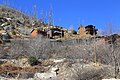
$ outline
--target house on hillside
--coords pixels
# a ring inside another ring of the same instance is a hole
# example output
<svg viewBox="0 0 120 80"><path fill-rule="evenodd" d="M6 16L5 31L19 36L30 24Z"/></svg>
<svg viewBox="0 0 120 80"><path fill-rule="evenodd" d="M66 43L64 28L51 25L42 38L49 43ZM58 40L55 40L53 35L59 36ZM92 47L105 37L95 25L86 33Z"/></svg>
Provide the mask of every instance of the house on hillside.
<svg viewBox="0 0 120 80"><path fill-rule="evenodd" d="M49 38L53 38L54 36L63 37L64 37L64 31L58 28L50 28L52 29L48 30L47 34Z"/></svg>
<svg viewBox="0 0 120 80"><path fill-rule="evenodd" d="M86 30L86 34L95 35L97 34L98 29L94 28L96 27L92 25L89 25L85 27Z"/></svg>
<svg viewBox="0 0 120 80"><path fill-rule="evenodd" d="M37 29L33 29L31 32L31 36L36 37L37 35Z"/></svg>
<svg viewBox="0 0 120 80"><path fill-rule="evenodd" d="M98 30L94 28L96 27L92 25L89 25L85 27L84 28L81 24L79 28L78 27L78 32L81 37L84 37L96 35Z"/></svg>
<svg viewBox="0 0 120 80"><path fill-rule="evenodd" d="M34 37L39 36L37 35L42 35L42 36L50 38L60 37L64 37L64 30L61 29L61 28L54 26L49 26L49 28L44 27L40 27L36 29L34 29L31 31L31 35Z"/></svg>
<svg viewBox="0 0 120 80"><path fill-rule="evenodd" d="M78 33L82 36L86 35L86 31L85 26L84 28L81 24L80 27L78 29Z"/></svg>
<svg viewBox="0 0 120 80"><path fill-rule="evenodd" d="M47 36L47 32L42 30L34 29L31 31L31 36L35 37L41 35L44 37Z"/></svg>

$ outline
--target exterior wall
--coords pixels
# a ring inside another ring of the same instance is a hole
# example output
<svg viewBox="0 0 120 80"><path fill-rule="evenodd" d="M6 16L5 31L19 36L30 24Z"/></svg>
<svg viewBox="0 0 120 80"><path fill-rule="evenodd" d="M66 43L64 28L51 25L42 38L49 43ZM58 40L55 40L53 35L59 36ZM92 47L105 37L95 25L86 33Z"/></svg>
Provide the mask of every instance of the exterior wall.
<svg viewBox="0 0 120 80"><path fill-rule="evenodd" d="M84 27L81 25L78 30L79 30L79 33L80 37L89 37L93 36L93 33L94 29L92 25L88 25L87 27ZM95 34L97 34L97 29L94 30L96 31Z"/></svg>
<svg viewBox="0 0 120 80"><path fill-rule="evenodd" d="M38 36L37 35L37 30L35 30L30 34L34 37Z"/></svg>
<svg viewBox="0 0 120 80"><path fill-rule="evenodd" d="M61 36L64 37L64 31L52 30L45 31L47 32L34 30L31 32L31 36L36 37L38 33L39 34L42 34L43 32L43 36L46 36L50 38L51 36L51 38L55 36ZM54 32L56 31L56 33ZM57 32L58 32L58 33L57 34ZM62 35L60 35L60 34L61 34Z"/></svg>
<svg viewBox="0 0 120 80"><path fill-rule="evenodd" d="M47 33L48 37L53 37L52 32L50 29Z"/></svg>
<svg viewBox="0 0 120 80"><path fill-rule="evenodd" d="M86 29L84 27L80 27L79 32L80 30L80 35L86 35Z"/></svg>

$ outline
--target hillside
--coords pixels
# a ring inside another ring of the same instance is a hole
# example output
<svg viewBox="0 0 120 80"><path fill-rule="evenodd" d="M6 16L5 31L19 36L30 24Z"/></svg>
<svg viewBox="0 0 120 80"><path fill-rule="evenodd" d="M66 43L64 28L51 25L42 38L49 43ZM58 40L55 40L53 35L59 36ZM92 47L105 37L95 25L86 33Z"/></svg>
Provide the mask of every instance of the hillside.
<svg viewBox="0 0 120 80"><path fill-rule="evenodd" d="M32 18L26 15L19 11L12 8L6 6L0 5L0 27L2 28L6 26L10 26L9 25L13 27L30 27L33 21Z"/></svg>
<svg viewBox="0 0 120 80"><path fill-rule="evenodd" d="M101 80L105 78L120 78L120 36L116 34L110 36L104 37L106 36L102 36L96 37L98 36L93 35L94 30L96 30L94 25L89 25L85 28L81 26L80 33L82 28L83 32L85 32L85 35L81 37L82 36L75 31L73 30L68 30L60 26L56 26L48 24L43 22L37 21L31 17L17 10L6 6L0 5L0 58L0 80ZM91 32L92 30L92 35L88 32ZM36 34L33 37L32 34Z"/></svg>

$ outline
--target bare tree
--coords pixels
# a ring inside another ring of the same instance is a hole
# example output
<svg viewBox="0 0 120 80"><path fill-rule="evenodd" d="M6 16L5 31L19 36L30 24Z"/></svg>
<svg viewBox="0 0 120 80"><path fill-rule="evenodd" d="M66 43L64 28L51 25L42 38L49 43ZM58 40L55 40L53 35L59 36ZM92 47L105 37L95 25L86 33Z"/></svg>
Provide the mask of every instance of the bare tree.
<svg viewBox="0 0 120 80"><path fill-rule="evenodd" d="M45 38L37 37L33 39L18 39L20 40L17 39L12 41L11 44L11 54L14 55L18 56L19 55L36 56L34 57L38 58L42 58L45 59L49 58L52 54L50 54L50 52L53 48L53 45L49 42L51 41Z"/></svg>

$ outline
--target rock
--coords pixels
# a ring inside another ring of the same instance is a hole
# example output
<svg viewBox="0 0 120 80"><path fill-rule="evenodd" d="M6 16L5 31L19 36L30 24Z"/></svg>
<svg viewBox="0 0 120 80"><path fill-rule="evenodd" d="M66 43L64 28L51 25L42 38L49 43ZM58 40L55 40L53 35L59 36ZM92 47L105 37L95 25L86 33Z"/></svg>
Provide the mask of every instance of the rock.
<svg viewBox="0 0 120 80"><path fill-rule="evenodd" d="M42 65L45 66L53 65L54 64L53 60L44 60L43 62L42 60Z"/></svg>
<svg viewBox="0 0 120 80"><path fill-rule="evenodd" d="M56 77L56 72L47 72L45 73L35 73L34 78L37 79L48 79Z"/></svg>
<svg viewBox="0 0 120 80"><path fill-rule="evenodd" d="M51 68L51 72L56 72L56 74L58 74L59 68L57 65L56 66Z"/></svg>
<svg viewBox="0 0 120 80"><path fill-rule="evenodd" d="M64 59L54 59L53 62L57 63L64 62L65 61L65 57Z"/></svg>
<svg viewBox="0 0 120 80"><path fill-rule="evenodd" d="M24 73L20 73L19 78L25 79L32 78L34 77L34 73L22 72Z"/></svg>
<svg viewBox="0 0 120 80"><path fill-rule="evenodd" d="M0 13L1 11L0 16L0 26L2 27L6 25L7 26L9 24L14 26L15 27L19 27L30 26L32 24L31 21L32 18L29 16L28 16L20 11L16 10L12 8L1 5L0 6Z"/></svg>
<svg viewBox="0 0 120 80"><path fill-rule="evenodd" d="M104 78L112 78L113 77L113 73L110 73L115 71L109 69L113 68L111 66L101 65L102 64L98 65L99 64L95 65L94 63L84 64L86 63L80 64L82 63L76 63L72 64L72 66L67 65L69 64L64 63L63 66L60 67L60 70L58 75L57 76L58 79L56 80L60 79L58 80L102 80Z"/></svg>
<svg viewBox="0 0 120 80"><path fill-rule="evenodd" d="M1 61L0 59L0 65L4 64L5 62L6 61Z"/></svg>
<svg viewBox="0 0 120 80"><path fill-rule="evenodd" d="M6 78L2 77L0 77L0 80L8 80Z"/></svg>

